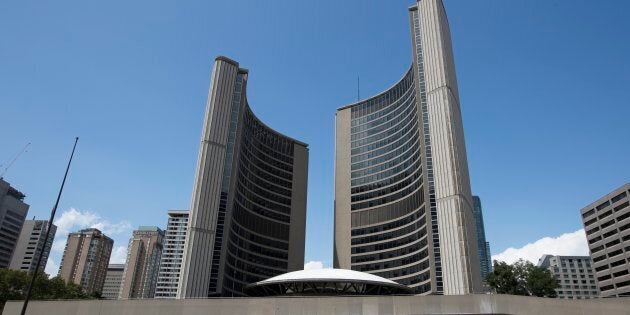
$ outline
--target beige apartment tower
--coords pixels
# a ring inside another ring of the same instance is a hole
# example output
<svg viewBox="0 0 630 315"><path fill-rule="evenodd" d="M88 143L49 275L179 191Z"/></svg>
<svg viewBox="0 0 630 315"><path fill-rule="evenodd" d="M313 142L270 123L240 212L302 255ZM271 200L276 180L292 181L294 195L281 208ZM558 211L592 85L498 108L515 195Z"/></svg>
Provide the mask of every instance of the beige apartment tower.
<svg viewBox="0 0 630 315"><path fill-rule="evenodd" d="M10 269L31 272L35 270L38 258L42 255L39 271L44 272L52 245L56 232L56 226L52 224L48 239L45 238L49 221L45 220L25 220L10 264Z"/></svg>
<svg viewBox="0 0 630 315"><path fill-rule="evenodd" d="M102 292L113 245L113 240L105 235L100 230L93 228L88 228L78 232L69 234L60 267L58 276L63 279L66 283L74 283L80 285L87 293Z"/></svg>
<svg viewBox="0 0 630 315"><path fill-rule="evenodd" d="M123 299L154 298L157 280L163 247L164 232L157 227L149 226L143 226L135 230L129 242L126 262L121 284L119 298Z"/></svg>
<svg viewBox="0 0 630 315"><path fill-rule="evenodd" d="M288 137L270 128L254 115L247 98L248 70L239 67L239 63L224 57L217 57L214 65L199 152L177 297L186 298L217 296L242 296L244 286L290 271L302 270L304 261L308 148L307 144Z"/></svg>
<svg viewBox="0 0 630 315"><path fill-rule="evenodd" d="M581 214L595 273L597 285L602 297L630 297L630 183L627 183L580 210Z"/></svg>
<svg viewBox="0 0 630 315"><path fill-rule="evenodd" d="M414 288L417 294L436 294L455 295L481 292L481 283L475 223L461 113L449 27L442 0L420 0L408 10L411 24L412 59L411 66L399 82L380 94L340 108L336 115L334 267L361 271L384 277Z"/></svg>

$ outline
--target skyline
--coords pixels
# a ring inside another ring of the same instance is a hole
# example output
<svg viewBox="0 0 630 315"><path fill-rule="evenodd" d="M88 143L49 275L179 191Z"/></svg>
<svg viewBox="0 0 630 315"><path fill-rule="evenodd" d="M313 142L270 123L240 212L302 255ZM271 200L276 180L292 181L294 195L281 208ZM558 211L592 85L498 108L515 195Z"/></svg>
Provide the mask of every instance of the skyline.
<svg viewBox="0 0 630 315"><path fill-rule="evenodd" d="M189 209L195 162L212 59L221 53L236 59L254 71L250 82L250 96L256 115L269 124L312 145L309 184L306 260L322 261L330 267L332 252L332 155L334 109L356 98L356 73L361 77L361 95L377 94L383 86L391 86L410 63L409 31L404 16L409 3L401 1L387 5L359 5L359 17L350 16L354 22L373 15L382 18L370 31L356 27L332 36L333 53L321 48L305 55L325 63L336 56L344 61L339 80L323 83L321 75L340 66L316 68L287 57L294 51L305 53L316 45L297 39L298 30L284 34L281 27L293 23L310 36L320 32L296 19L281 19L252 33L253 45L224 40L214 44L206 37L201 50L195 41L186 37L186 50L150 51L147 47L166 45L144 29L142 24L123 14L122 20L132 25L130 36L117 41L114 35L124 35L123 26L104 38L107 43L130 44L139 33L148 35L147 45L126 51L114 49L114 58L97 54L97 44L83 34L88 56L101 56L103 64L91 64L77 53L83 45L71 41L60 44L32 39L19 41L16 35L27 35L29 28L17 21L20 16L1 13L2 21L18 27L17 32L3 33L0 67L8 69L9 77L0 76L0 107L14 119L0 126L0 131L13 137L0 140L0 163L4 164L27 142L33 142L28 153L19 158L5 179L27 195L25 201L31 205L28 218L47 219L73 136L82 137L57 218L79 218L114 229L115 247L125 246L133 228L142 225L165 226L167 209ZM630 110L622 102L630 98L622 82L628 82L629 61L621 59L630 51L628 44L616 41L613 51L604 49L629 28L628 22L614 18L627 4L575 3L546 4L542 1L509 5L487 1L476 5L446 1L454 43L473 193L483 199L487 235L495 255L510 246L518 247L546 236L557 236L581 229L579 209L629 180L622 163L629 150L614 136L628 134L629 128L623 119ZM558 36L555 46L550 37L526 37L525 43L501 46L497 55L473 43L495 43L509 40L490 30L498 20L524 35L528 25L525 20L535 20L546 26L556 26L558 35L574 34L575 38ZM90 31L104 31L103 26L77 18L40 32L54 35L82 21ZM317 8L304 18L311 23L317 16L342 17L354 2L342 5L340 12L329 13ZM236 4L220 4L244 11L247 17L256 19L255 10L277 15L261 5L250 8ZM297 106L308 119L305 123L280 114ZM289 80L297 64L308 69L312 78ZM533 10L538 5L550 10L518 20L517 9ZM610 34L600 39L592 27L611 20L620 25L604 27ZM86 74L117 93L106 93L78 74ZM360 42L369 39L388 42L391 51ZM343 39L347 39L365 55L344 51ZM59 65L34 63L34 59L61 58ZM22 48L37 47L37 43L65 49L35 51ZM549 45L546 52L525 48L540 41ZM589 143L608 150L604 153L580 149ZM550 20L570 7L569 16L560 23ZM507 93L488 98L491 88L505 87ZM582 45L584 40L596 41L604 50ZM549 71L538 82L531 79L541 69ZM507 102L515 102L511 115L502 110ZM259 56L245 53L259 45L263 53ZM550 97L543 100L526 95L531 91ZM574 60L562 55L565 49L574 49ZM279 18L294 6L280 5ZM194 55L193 61L185 62L179 52ZM478 16L485 9L502 17ZM473 32L487 27L485 40ZM605 54L595 62L584 57L594 54ZM255 37L273 38L269 47ZM483 69L496 62L503 71ZM309 96L302 106L295 103L299 96ZM585 74L592 74L598 81L581 80ZM590 102L598 101L597 111L592 112ZM42 9L43 18L55 14ZM587 15L591 23L578 24ZM337 8L330 3L323 2L324 8ZM320 25L329 32L337 23L330 26ZM501 58L508 51L514 59ZM60 56L65 52L74 52L71 57ZM550 221L534 219L539 214ZM60 231L56 239L66 241ZM314 229L323 227L329 228L319 233ZM105 119L89 119L96 114ZM115 60L128 62L117 66ZM543 177L552 183L540 183ZM182 103L188 110L180 112ZM169 62L164 59L180 56Z"/></svg>

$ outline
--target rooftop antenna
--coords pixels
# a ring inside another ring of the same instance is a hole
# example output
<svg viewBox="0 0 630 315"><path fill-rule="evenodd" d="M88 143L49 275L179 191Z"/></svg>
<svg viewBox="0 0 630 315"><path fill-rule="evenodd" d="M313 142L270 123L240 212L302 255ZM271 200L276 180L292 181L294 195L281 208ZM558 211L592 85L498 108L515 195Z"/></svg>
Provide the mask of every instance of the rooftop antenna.
<svg viewBox="0 0 630 315"><path fill-rule="evenodd" d="M26 150L31 143L30 142L26 144L22 149L9 163L4 169L2 173L0 175L0 179L2 179L7 172L8 170L21 155L25 152L27 152Z"/></svg>
<svg viewBox="0 0 630 315"><path fill-rule="evenodd" d="M357 76L357 102L360 101L360 78L361 77Z"/></svg>

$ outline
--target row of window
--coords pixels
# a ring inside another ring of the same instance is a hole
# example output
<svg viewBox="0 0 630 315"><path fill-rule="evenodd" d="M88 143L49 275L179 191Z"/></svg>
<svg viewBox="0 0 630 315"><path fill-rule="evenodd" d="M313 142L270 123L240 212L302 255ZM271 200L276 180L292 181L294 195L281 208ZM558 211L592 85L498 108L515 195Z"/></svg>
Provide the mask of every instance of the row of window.
<svg viewBox="0 0 630 315"><path fill-rule="evenodd" d="M391 111L386 115L358 126L351 128L352 140L353 141L388 128L383 126L392 121L398 121L400 117L409 114L415 106L415 96L413 89L409 89L401 98L391 105Z"/></svg>
<svg viewBox="0 0 630 315"><path fill-rule="evenodd" d="M410 68L401 81L387 91L373 98L366 100L359 104L354 105L351 109L352 127L357 126L364 123L385 115L391 110L389 105L397 100L409 90L413 87L414 82L413 77L413 68Z"/></svg>
<svg viewBox="0 0 630 315"><path fill-rule="evenodd" d="M234 202L233 213L234 211L232 223L238 222L239 225L244 228L256 233L269 236L277 239L288 240L289 234L289 226L281 223L269 220L264 220L262 217L251 214L237 203ZM260 244L266 245L266 243L262 243Z"/></svg>
<svg viewBox="0 0 630 315"><path fill-rule="evenodd" d="M355 211L351 213L351 226L356 228L359 227L385 223L385 222L395 220L407 215L417 209L421 208L424 203L424 190L422 187L414 193L406 198L391 204L367 210Z"/></svg>
<svg viewBox="0 0 630 315"><path fill-rule="evenodd" d="M358 186L379 181L387 178L397 174L405 170L411 166L419 171L421 162L419 154L416 154L404 162L394 167L380 173L375 174L360 178L351 180L351 186Z"/></svg>
<svg viewBox="0 0 630 315"><path fill-rule="evenodd" d="M399 229L391 230L387 232L378 233L363 237L351 238L351 244L352 246L370 243L380 242L399 237L406 235L416 230L421 229L425 229L426 217L422 216L418 221L411 223L404 227Z"/></svg>
<svg viewBox="0 0 630 315"><path fill-rule="evenodd" d="M262 149L266 151L265 153L279 160L281 160L289 164L293 164L293 160L292 158L294 150L293 145L294 145L294 141L285 137L282 135L268 128L255 117L249 106L247 106L244 121L248 131L246 137L251 136L261 143L265 145L260 147Z"/></svg>
<svg viewBox="0 0 630 315"><path fill-rule="evenodd" d="M252 202L257 204L265 208L281 213L290 214L291 210L290 211L290 206L280 204L276 202L271 201L267 196L262 197L252 192L242 185L237 185L237 195L241 195Z"/></svg>
<svg viewBox="0 0 630 315"><path fill-rule="evenodd" d="M404 161L408 159L414 155L419 155L421 151L417 150L409 150L397 156L397 157L386 162L378 165L351 172L351 178L355 179L358 178L377 173L384 171L401 164Z"/></svg>
<svg viewBox="0 0 630 315"><path fill-rule="evenodd" d="M351 170L353 171L369 167L380 164L384 162L388 161L409 151L417 151L419 150L418 134L416 133L405 143L399 147L386 154L380 156L376 158L365 160L361 162L351 164Z"/></svg>
<svg viewBox="0 0 630 315"><path fill-rule="evenodd" d="M396 133L397 131L402 130L416 120L415 111L411 111L415 107L409 107L410 109L405 113L406 115L400 119L395 121L390 121L390 122L373 129L363 132L357 135L353 135L351 145L352 148L357 148L365 145L371 143L387 138ZM367 137L357 137L360 135L365 136L367 135Z"/></svg>
<svg viewBox="0 0 630 315"><path fill-rule="evenodd" d="M231 230L235 233L239 235L243 238L248 240L248 241L256 243L265 246L276 248L282 250L288 251L288 240L278 240L263 236L255 232L251 232L244 228L239 225L238 222L234 222L231 225Z"/></svg>
<svg viewBox="0 0 630 315"><path fill-rule="evenodd" d="M245 188L252 193L258 196L274 203L281 206L291 206L291 195L282 195L271 189L274 189L270 185L260 181L256 183L252 182L248 177L241 173L238 177L238 184L241 188ZM274 206L268 208L275 210L277 208Z"/></svg>
<svg viewBox="0 0 630 315"><path fill-rule="evenodd" d="M402 180L414 174L418 176L422 176L422 170L420 167L420 160L418 162L399 173L393 176L377 182L374 182L360 186L352 187L351 192L352 195L359 194L370 191L383 188L393 184Z"/></svg>
<svg viewBox="0 0 630 315"><path fill-rule="evenodd" d="M607 207L612 203L613 204L626 197L627 195L626 191L623 191L623 192L619 194L614 197L609 201L608 200L595 207L595 208L588 211L582 214L582 217L585 218L593 214L597 211L599 211L606 208Z"/></svg>
<svg viewBox="0 0 630 315"><path fill-rule="evenodd" d="M278 179L273 179L269 180L273 183L275 183L280 179L286 181L291 182L292 178L292 174L272 166L270 164L262 163L259 159L252 155L246 154L240 154L241 159L240 160L242 164L246 167L251 169L250 165L254 166L258 169L262 170L267 173ZM258 163L255 162L258 161ZM287 185L281 185L286 186Z"/></svg>
<svg viewBox="0 0 630 315"><path fill-rule="evenodd" d="M393 250L385 252L375 253L357 256L352 255L351 260L352 264L358 264L367 262L394 258L399 257L416 252L423 248L427 246L427 236L410 245L406 247Z"/></svg>
<svg viewBox="0 0 630 315"><path fill-rule="evenodd" d="M351 163L355 164L363 161L370 162L366 160L374 159L378 157L379 159L372 163L367 166L374 165L390 159L392 156L388 155L404 145L411 143L418 138L418 132L413 132L413 130L409 133L391 143L377 150L372 151L365 153L351 156ZM388 154L387 159L381 156L387 154Z"/></svg>
<svg viewBox="0 0 630 315"><path fill-rule="evenodd" d="M405 237L388 242L361 246L351 247L351 254L361 254L373 252L377 251L381 251L404 246L410 244L419 239L423 238L427 233L427 229L421 229L416 232Z"/></svg>
<svg viewBox="0 0 630 315"><path fill-rule="evenodd" d="M415 172L413 175L407 178L402 181L390 186L380 190L375 190L364 194L358 195L353 195L351 198L351 202L358 202L375 198L391 194L400 190L408 186L415 181L419 180L421 185L423 180L420 172Z"/></svg>
<svg viewBox="0 0 630 315"><path fill-rule="evenodd" d="M417 119L415 119L401 129L395 128L396 133L389 135L389 137L360 147L353 148L351 151L351 156L359 155L371 151L379 149L386 146L391 143L402 138L408 137L411 133L417 130Z"/></svg>
<svg viewBox="0 0 630 315"><path fill-rule="evenodd" d="M423 207L414 211L402 218L398 220L379 225L364 228L360 228L352 229L351 234L352 237L368 234L378 233L384 231L391 230L410 223L414 221L421 216L424 215L424 207Z"/></svg>
<svg viewBox="0 0 630 315"><path fill-rule="evenodd" d="M422 184L422 179L416 179L416 181L410 185L405 188L394 193L383 197L378 199L374 199L367 201L350 205L352 211L357 210L374 207L385 204L393 202L401 199L409 195L418 189ZM395 190L396 186L392 186Z"/></svg>

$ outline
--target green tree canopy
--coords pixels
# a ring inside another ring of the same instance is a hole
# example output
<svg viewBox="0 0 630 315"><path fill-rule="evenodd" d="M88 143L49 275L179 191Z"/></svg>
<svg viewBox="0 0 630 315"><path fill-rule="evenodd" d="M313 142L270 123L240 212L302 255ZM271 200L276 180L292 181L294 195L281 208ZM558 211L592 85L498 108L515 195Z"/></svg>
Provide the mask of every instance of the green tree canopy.
<svg viewBox="0 0 630 315"><path fill-rule="evenodd" d="M501 261L494 261L493 271L487 275L486 281L490 287L494 289L497 294L506 294L545 297L556 297L557 294L555 290L558 286L557 280L548 269L535 266L530 262L521 259L511 265Z"/></svg>
<svg viewBox="0 0 630 315"><path fill-rule="evenodd" d="M37 274L31 297L32 300L53 299L87 299L98 298L100 294L87 294L80 286L73 283L66 284L61 278L57 277L50 279L47 274L39 272ZM7 300L24 300L32 275L24 271L18 271L2 268L0 270L0 312L3 308L4 304Z"/></svg>

